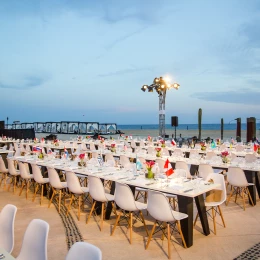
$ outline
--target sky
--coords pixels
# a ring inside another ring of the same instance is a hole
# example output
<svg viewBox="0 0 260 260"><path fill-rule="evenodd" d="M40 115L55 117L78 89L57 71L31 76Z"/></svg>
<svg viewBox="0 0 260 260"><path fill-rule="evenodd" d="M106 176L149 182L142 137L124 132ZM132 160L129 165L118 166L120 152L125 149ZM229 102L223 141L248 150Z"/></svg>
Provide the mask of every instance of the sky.
<svg viewBox="0 0 260 260"><path fill-rule="evenodd" d="M102 123L133 124L158 124L159 99L157 94L140 91L143 85L152 83L155 77L166 76L170 78L172 83L176 82L180 84L179 90L172 89L167 92L166 101L166 123L170 123L171 116L178 116L179 124L198 123L198 109L202 107L202 123L219 123L222 117L226 123L237 117L242 117L242 122L246 122L246 118L253 116L259 119L260 96L260 0L186 0L182 1L166 0L98 0L0 0L0 95L1 99L0 120L9 119L9 123L18 120L22 122L69 121L93 121Z"/></svg>

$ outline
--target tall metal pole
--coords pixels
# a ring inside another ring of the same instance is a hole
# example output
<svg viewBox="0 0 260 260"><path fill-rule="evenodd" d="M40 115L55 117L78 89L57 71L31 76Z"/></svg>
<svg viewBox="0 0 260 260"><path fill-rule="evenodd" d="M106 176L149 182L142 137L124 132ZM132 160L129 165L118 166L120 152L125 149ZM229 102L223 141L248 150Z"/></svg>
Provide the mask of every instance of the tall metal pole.
<svg viewBox="0 0 260 260"><path fill-rule="evenodd" d="M165 90L160 93L162 94L159 94L159 136L160 136L164 138L165 138L165 106L166 92L166 88Z"/></svg>

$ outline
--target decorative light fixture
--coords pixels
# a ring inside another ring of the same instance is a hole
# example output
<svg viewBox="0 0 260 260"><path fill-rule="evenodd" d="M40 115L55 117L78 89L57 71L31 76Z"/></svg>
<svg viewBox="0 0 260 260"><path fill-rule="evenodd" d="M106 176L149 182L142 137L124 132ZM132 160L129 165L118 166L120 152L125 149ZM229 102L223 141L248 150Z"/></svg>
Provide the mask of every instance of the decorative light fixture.
<svg viewBox="0 0 260 260"><path fill-rule="evenodd" d="M165 136L165 104L166 94L167 90L174 89L178 90L180 85L177 83L170 84L169 81L169 79L161 77L159 78L156 77L151 85L143 85L141 89L141 90L145 92L147 89L149 93L150 92L153 92L154 89L158 94L159 96L159 135L164 138Z"/></svg>

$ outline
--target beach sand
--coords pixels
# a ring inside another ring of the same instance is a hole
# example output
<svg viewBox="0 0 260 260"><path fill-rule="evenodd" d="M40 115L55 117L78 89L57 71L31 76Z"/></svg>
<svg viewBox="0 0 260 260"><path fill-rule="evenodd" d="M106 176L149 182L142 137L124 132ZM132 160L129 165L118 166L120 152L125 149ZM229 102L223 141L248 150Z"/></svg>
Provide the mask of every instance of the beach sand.
<svg viewBox="0 0 260 260"><path fill-rule="evenodd" d="M145 138L149 135L153 137L157 137L160 131L156 130L146 130L136 129L134 130L123 130L126 136L127 135L132 135L133 137L137 137L139 136ZM210 137L212 139L220 138L221 136L220 130L202 130L202 139L207 139L205 138ZM198 130L176 130L176 133L177 139L181 134L184 138L196 136L198 137ZM229 139L229 141L231 137L236 138L236 131L234 130L224 130L223 140L225 140ZM57 138L61 140L71 140L75 139L77 135L71 134L59 134L58 133ZM50 134L46 133L36 133L36 137L39 138L45 137ZM246 132L247 131L243 130L241 131L242 139L245 143L246 140ZM174 136L174 129L171 131L167 130L166 133L171 138L173 134L173 138ZM258 129L256 132L256 136L259 140L260 136L260 132ZM111 135L113 138L117 139L120 135ZM106 135L107 139L108 137L109 139L110 135Z"/></svg>

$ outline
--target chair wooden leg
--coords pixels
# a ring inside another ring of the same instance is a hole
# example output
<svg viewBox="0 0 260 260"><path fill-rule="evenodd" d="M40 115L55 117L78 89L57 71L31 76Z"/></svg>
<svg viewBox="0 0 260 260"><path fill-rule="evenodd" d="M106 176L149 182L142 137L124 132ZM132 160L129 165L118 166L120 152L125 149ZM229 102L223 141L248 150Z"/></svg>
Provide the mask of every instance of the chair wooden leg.
<svg viewBox="0 0 260 260"><path fill-rule="evenodd" d="M16 187L17 177L15 175L14 180L14 185L13 190L13 194L15 194Z"/></svg>
<svg viewBox="0 0 260 260"><path fill-rule="evenodd" d="M185 249L186 248L187 248L186 242L183 235L180 223L180 221L177 221L177 224L180 235Z"/></svg>
<svg viewBox="0 0 260 260"><path fill-rule="evenodd" d="M58 211L60 214L61 202L61 190L59 190L59 200Z"/></svg>
<svg viewBox="0 0 260 260"><path fill-rule="evenodd" d="M214 207L210 208L212 209L212 215L214 227L214 232L216 236L216 225L215 216Z"/></svg>
<svg viewBox="0 0 260 260"><path fill-rule="evenodd" d="M226 227L224 219L220 206L218 206L218 207L222 221L222 222L224 226L225 227Z"/></svg>
<svg viewBox="0 0 260 260"><path fill-rule="evenodd" d="M234 188L234 189L236 192L235 198L235 202L236 204L238 192L239 188Z"/></svg>
<svg viewBox="0 0 260 260"><path fill-rule="evenodd" d="M141 210L139 211L143 224L147 234L148 237L149 235L148 230L146 225L144 217L142 211Z"/></svg>
<svg viewBox="0 0 260 260"><path fill-rule="evenodd" d="M132 223L133 225L132 221L133 213L131 212L129 213L130 221L130 244L132 244Z"/></svg>
<svg viewBox="0 0 260 260"><path fill-rule="evenodd" d="M80 220L80 213L81 201L81 197L79 194L78 203L78 220Z"/></svg>
<svg viewBox="0 0 260 260"><path fill-rule="evenodd" d="M241 190L243 202L243 208L245 212L245 201L244 192L244 188L241 189Z"/></svg>
<svg viewBox="0 0 260 260"><path fill-rule="evenodd" d="M30 186L30 180L27 180L26 185L26 201L28 198L28 194Z"/></svg>
<svg viewBox="0 0 260 260"><path fill-rule="evenodd" d="M117 216L116 221L114 225L113 229L111 233L111 237L113 235L117 225L121 216L121 210Z"/></svg>
<svg viewBox="0 0 260 260"><path fill-rule="evenodd" d="M193 226L195 227L197 220L199 215L197 211L197 214L195 218L195 220Z"/></svg>
<svg viewBox="0 0 260 260"><path fill-rule="evenodd" d="M22 180L22 182L20 190L19 196L21 196L23 189L25 185L24 180Z"/></svg>
<svg viewBox="0 0 260 260"><path fill-rule="evenodd" d="M49 201L48 209L49 207L50 209L50 206L54 197L56 192L54 188L52 186L52 190L53 192L51 198Z"/></svg>
<svg viewBox="0 0 260 260"><path fill-rule="evenodd" d="M45 185L41 184L41 192L40 205L42 205L43 194L43 190L44 186Z"/></svg>
<svg viewBox="0 0 260 260"><path fill-rule="evenodd" d="M101 213L101 219L100 230L101 232L103 228L103 224L104 212L104 202L102 202Z"/></svg>
<svg viewBox="0 0 260 260"><path fill-rule="evenodd" d="M171 224L167 223L167 230L168 244L168 257L170 260L171 256L170 244L171 236L170 229L170 225Z"/></svg>
<svg viewBox="0 0 260 260"><path fill-rule="evenodd" d="M232 196L233 192L233 186L231 186L231 190L228 200L227 199L226 204L227 206Z"/></svg>
<svg viewBox="0 0 260 260"><path fill-rule="evenodd" d="M148 247L150 243L152 237L156 226L156 221L155 221L151 232L148 239L145 249L148 249Z"/></svg>
<svg viewBox="0 0 260 260"><path fill-rule="evenodd" d="M34 195L32 201L33 203L34 201L36 196L37 190L38 192L39 184L37 182L36 185Z"/></svg>
<svg viewBox="0 0 260 260"><path fill-rule="evenodd" d="M96 202L95 200L92 206L91 210L87 219L86 223L87 225L91 217L96 204Z"/></svg>
<svg viewBox="0 0 260 260"><path fill-rule="evenodd" d="M7 191L9 192L12 182L13 184L13 179L14 177L12 175L11 180L11 181L8 186Z"/></svg>
<svg viewBox="0 0 260 260"><path fill-rule="evenodd" d="M246 187L246 190L249 198L251 202L252 206L254 206L254 202L253 201L250 193L248 189L248 187Z"/></svg>
<svg viewBox="0 0 260 260"><path fill-rule="evenodd" d="M74 199L74 194L72 194L69 204L67 209L66 216L67 216L70 210L71 205Z"/></svg>

